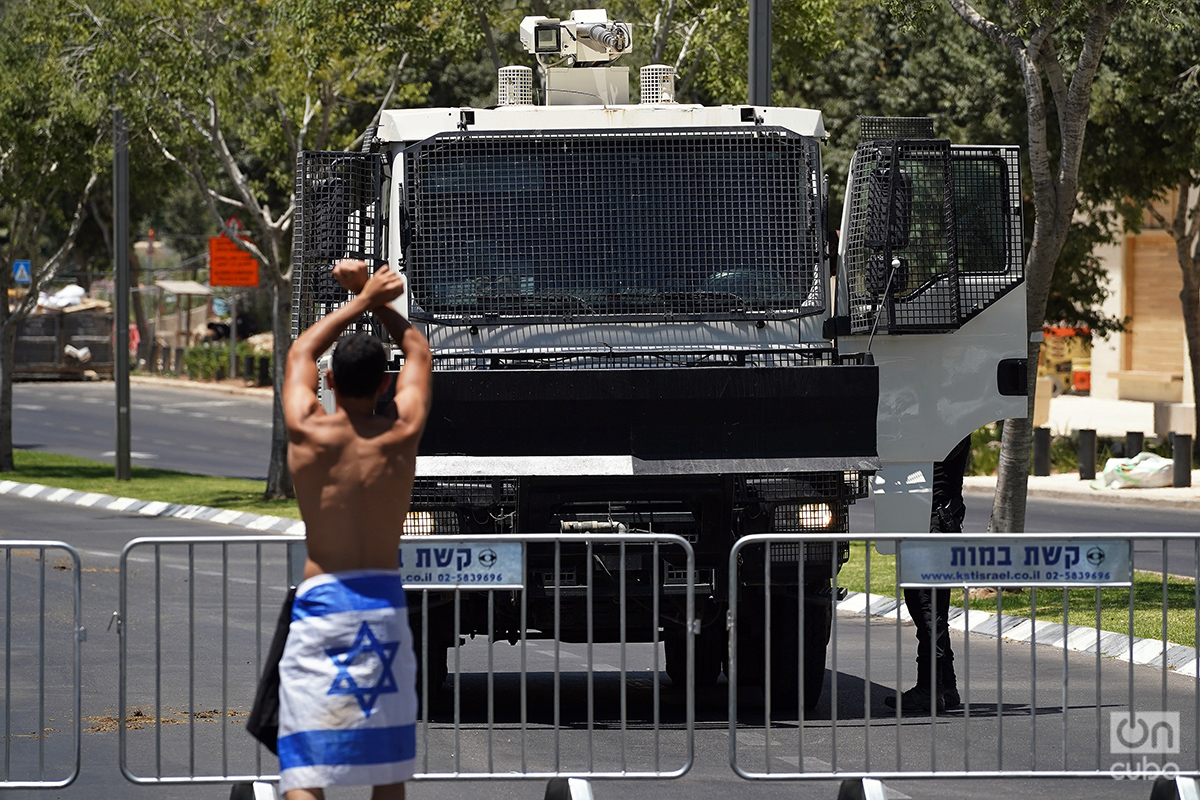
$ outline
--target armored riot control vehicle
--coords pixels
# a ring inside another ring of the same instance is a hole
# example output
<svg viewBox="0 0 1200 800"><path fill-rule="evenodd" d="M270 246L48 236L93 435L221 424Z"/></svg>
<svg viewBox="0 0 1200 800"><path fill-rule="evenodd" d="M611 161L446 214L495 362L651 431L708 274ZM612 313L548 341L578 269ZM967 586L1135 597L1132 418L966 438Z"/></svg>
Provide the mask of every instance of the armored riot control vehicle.
<svg viewBox="0 0 1200 800"><path fill-rule="evenodd" d="M763 563L742 563L735 586L728 584L730 549L740 537L763 532L848 531L849 506L871 495L879 532L929 531L932 465L980 424L1025 415L1025 313L1018 152L1009 146L957 146L935 137L929 120L864 118L840 217L831 207L821 159L826 130L820 110L740 105L709 107L676 102L672 69L655 64L641 69L638 102L631 102L629 69L613 63L633 48L631 28L594 9L564 19L526 18L521 38L539 66L503 67L495 107L386 110L363 152L306 152L299 158L293 330L297 334L347 298L329 274L339 257L358 256L404 273L407 316L427 334L434 354L435 401L422 446L407 532L440 535L649 531L676 534L690 542L696 555L694 681L716 683L727 660L726 612L732 592L741 604L773 604L775 624L739 628L739 675L762 675L763 643L792 677L803 650L803 702L811 708L821 691L834 601L832 579L850 553L848 543L775 544L769 550L773 597L764 597ZM440 683L456 632L511 640L552 630L566 640L662 639L667 673L676 681L685 676L685 565L630 547L622 563L630 602L617 605L613 554L562 549L560 564L531 546L525 580L526 622L514 605L491 609L463 594L456 618L427 625L429 680ZM661 595L662 603L636 602L638 593Z"/></svg>

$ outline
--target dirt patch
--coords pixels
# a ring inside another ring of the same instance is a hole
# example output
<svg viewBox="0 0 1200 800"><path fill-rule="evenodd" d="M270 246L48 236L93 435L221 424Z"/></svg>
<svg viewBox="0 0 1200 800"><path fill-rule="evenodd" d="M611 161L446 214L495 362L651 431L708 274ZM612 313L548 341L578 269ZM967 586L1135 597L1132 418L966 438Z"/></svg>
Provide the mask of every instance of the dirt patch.
<svg viewBox="0 0 1200 800"><path fill-rule="evenodd" d="M172 717L162 717L157 719L140 708L136 708L126 716L125 725L128 730L138 730L158 724L163 726L189 724L192 720L211 721L223 716L219 709L191 712L184 710L171 709ZM121 721L111 711L106 715L87 717L85 721L93 723L91 727L85 728L86 731L96 733L109 732L118 730ZM232 718L248 716L246 711L231 710L224 713L224 716Z"/></svg>

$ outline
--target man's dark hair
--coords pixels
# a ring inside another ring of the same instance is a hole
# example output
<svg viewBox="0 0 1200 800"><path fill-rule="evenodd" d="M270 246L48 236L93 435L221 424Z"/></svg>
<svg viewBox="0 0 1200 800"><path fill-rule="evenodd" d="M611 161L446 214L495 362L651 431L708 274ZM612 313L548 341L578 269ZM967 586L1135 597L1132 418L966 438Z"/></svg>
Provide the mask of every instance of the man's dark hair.
<svg viewBox="0 0 1200 800"><path fill-rule="evenodd" d="M332 370L337 392L344 396L355 398L374 397L380 385L386 369L386 359L382 342L370 334L358 332L338 340L332 359Z"/></svg>

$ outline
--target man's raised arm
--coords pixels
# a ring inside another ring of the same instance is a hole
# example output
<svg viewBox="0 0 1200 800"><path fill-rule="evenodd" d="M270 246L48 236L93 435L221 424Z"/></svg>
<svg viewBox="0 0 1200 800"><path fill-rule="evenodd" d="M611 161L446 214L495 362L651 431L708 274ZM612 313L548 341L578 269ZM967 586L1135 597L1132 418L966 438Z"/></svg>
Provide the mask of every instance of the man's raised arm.
<svg viewBox="0 0 1200 800"><path fill-rule="evenodd" d="M367 279L365 262L342 261L335 267L334 273L336 277L345 264L354 277L359 292L348 302L333 311L311 326L292 344L288 355L283 392L283 401L285 420L289 428L293 428L320 408L317 393L319 377L316 360L332 346L347 327L363 314L384 305L399 296L403 290L403 280L392 270L382 270ZM356 280L361 272L362 281Z"/></svg>

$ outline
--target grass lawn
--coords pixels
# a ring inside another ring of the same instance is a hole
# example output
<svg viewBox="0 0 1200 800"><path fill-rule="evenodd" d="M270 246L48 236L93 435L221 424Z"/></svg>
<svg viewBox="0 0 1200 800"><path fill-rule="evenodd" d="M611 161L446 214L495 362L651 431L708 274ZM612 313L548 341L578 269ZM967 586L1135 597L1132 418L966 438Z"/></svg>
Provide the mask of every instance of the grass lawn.
<svg viewBox="0 0 1200 800"><path fill-rule="evenodd" d="M1192 580L1170 576L1167 583L1167 640L1179 644L1196 647L1196 630L1197 586ZM1135 571L1133 591L1133 631L1135 636L1162 640L1163 580L1158 573ZM1031 617L1031 597L1036 595L1036 613L1038 620L1063 623L1063 590L1047 588L1026 589L1016 593L1005 593L1000 596L1000 610L1004 615ZM1099 590L1100 629L1128 634L1130 622L1130 590L1125 588L1105 588ZM1097 590L1092 588L1067 589L1068 624L1097 627ZM872 546L870 556L871 594L896 597L895 556L878 554ZM838 584L858 593L866 590L866 571L867 563L864 541L851 542L851 558L838 575ZM971 609L995 613L997 609L997 598L971 599ZM951 605L964 606L962 589L951 589Z"/></svg>
<svg viewBox="0 0 1200 800"><path fill-rule="evenodd" d="M136 466L131 467L131 480L127 482L115 480L113 465L70 456L14 449L15 472L0 473L0 479L152 501L162 501L294 518L300 518L295 500L265 501L263 497L266 482L241 479L204 476Z"/></svg>

